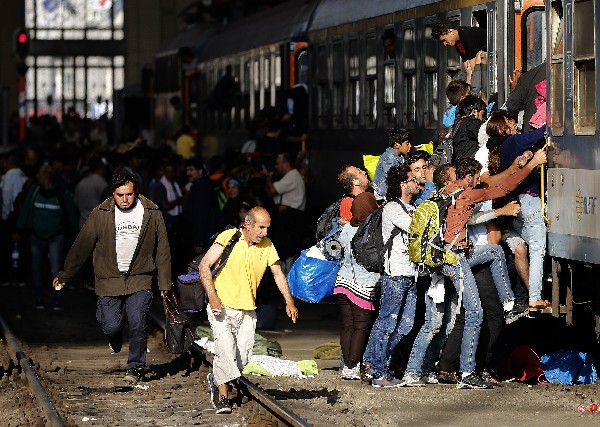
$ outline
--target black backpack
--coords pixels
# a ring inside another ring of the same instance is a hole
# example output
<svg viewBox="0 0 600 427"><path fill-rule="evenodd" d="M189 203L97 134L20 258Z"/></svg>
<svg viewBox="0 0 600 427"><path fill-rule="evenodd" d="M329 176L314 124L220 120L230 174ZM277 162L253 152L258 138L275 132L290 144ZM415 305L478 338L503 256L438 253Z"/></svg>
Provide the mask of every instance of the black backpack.
<svg viewBox="0 0 600 427"><path fill-rule="evenodd" d="M350 195L347 195L337 200L332 204L326 208L317 221L316 230L316 240L320 241L330 234L332 230L336 228L340 228L340 207L342 200L346 197L354 197Z"/></svg>
<svg viewBox="0 0 600 427"><path fill-rule="evenodd" d="M396 226L393 230L388 240L384 245L382 231L382 216L384 206L381 206L370 214L366 219L364 223L359 226L357 231L352 240L351 244L352 252L356 261L368 271L381 273L383 269L385 253L390 251L392 246L393 240L402 230Z"/></svg>
<svg viewBox="0 0 600 427"><path fill-rule="evenodd" d="M165 312L165 325L164 342L169 352L175 354L183 354L189 350L194 340L194 336L186 316L181 311L177 300L174 294L170 292L163 297L163 304Z"/></svg>
<svg viewBox="0 0 600 427"><path fill-rule="evenodd" d="M450 134L438 144L433 154L428 161L429 163L437 166L445 164L451 164L453 159L454 149L454 138L463 119L460 119L454 126Z"/></svg>

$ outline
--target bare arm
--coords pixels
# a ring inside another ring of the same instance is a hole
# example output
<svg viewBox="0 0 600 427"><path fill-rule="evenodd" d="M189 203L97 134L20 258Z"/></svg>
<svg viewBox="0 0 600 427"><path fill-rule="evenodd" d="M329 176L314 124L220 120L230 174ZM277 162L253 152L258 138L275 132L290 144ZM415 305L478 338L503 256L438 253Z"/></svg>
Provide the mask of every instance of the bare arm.
<svg viewBox="0 0 600 427"><path fill-rule="evenodd" d="M298 317L298 311L295 305L289 289L288 283L281 267L280 260L270 267L276 283L279 289L285 300L286 304L286 313L292 320L295 324Z"/></svg>
<svg viewBox="0 0 600 427"><path fill-rule="evenodd" d="M206 293L212 311L216 314L220 314L223 308L223 304L217 294L215 287L211 270L211 266L215 264L223 252L224 247L219 244L214 243L205 254L199 265L199 272L201 281Z"/></svg>
<svg viewBox="0 0 600 427"><path fill-rule="evenodd" d="M278 193L276 189L273 184L272 177L271 173L268 172L264 165L263 164L261 172L260 173L261 176L265 177L265 187L267 194L271 197L275 197Z"/></svg>

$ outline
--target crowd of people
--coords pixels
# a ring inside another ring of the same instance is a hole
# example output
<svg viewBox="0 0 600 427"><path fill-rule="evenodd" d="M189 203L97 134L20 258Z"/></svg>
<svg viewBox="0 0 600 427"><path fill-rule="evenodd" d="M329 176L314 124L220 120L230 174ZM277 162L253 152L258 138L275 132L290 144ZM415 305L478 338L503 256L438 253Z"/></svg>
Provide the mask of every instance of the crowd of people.
<svg viewBox="0 0 600 427"><path fill-rule="evenodd" d="M341 326L340 339L343 361L340 371L342 379L368 381L375 387L421 386L439 382L456 383L458 388L475 389L492 388L502 378L504 351L501 341L503 327L550 306L542 297L546 231L540 199L540 166L547 161L544 146L545 123L536 118L536 110L546 108L541 83L530 78L514 83L514 90L507 103L511 110L497 108L471 93L471 85L463 80L451 81L446 90L450 102L444 118L445 129L440 132L436 151L431 155L419 147L406 129L389 129L389 146L380 157L371 183L364 171L354 165L344 166L338 175L339 184L347 195L340 204L341 229L338 238L344 250L334 290L340 309ZM410 255L409 245L414 236L414 213L425 200L448 198L447 216L441 216L442 250L450 254L435 268L425 266ZM381 273L368 271L360 262L351 243L359 228L376 209L382 209L381 229L384 261ZM403 361L397 349L402 341L410 349ZM518 133L519 111L525 109L521 127L529 131ZM540 75L537 67L523 76ZM424 310L417 308L419 299L424 300Z"/></svg>

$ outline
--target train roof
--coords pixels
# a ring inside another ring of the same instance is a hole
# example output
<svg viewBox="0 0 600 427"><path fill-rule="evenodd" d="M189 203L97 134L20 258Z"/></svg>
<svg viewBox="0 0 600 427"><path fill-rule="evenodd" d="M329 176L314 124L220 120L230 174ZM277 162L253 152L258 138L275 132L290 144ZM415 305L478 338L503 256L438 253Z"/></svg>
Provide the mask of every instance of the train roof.
<svg viewBox="0 0 600 427"><path fill-rule="evenodd" d="M216 28L215 24L209 23L202 23L193 25L186 29L176 34L161 45L156 57L160 57L177 53L178 49L182 47L190 47L196 54L196 56L200 54L205 44L216 32Z"/></svg>
<svg viewBox="0 0 600 427"><path fill-rule="evenodd" d="M310 27L310 31L316 31L339 26L350 23L394 13L399 11L406 10L439 2L439 0L404 0L400 1L380 0L322 0L314 14Z"/></svg>
<svg viewBox="0 0 600 427"><path fill-rule="evenodd" d="M270 44L288 40L305 40L308 27L313 11L318 3L317 1L303 0L290 0L275 7L235 22L225 27L223 31L211 39L205 46L200 56L200 60L203 61L235 53Z"/></svg>

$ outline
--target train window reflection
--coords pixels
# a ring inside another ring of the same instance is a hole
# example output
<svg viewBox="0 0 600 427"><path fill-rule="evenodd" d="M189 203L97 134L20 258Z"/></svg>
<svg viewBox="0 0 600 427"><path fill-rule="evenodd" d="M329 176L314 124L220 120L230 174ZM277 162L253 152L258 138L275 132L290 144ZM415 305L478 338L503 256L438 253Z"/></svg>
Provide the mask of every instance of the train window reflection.
<svg viewBox="0 0 600 427"><path fill-rule="evenodd" d="M333 97L332 101L333 119L333 124L334 128L340 128L342 125L343 98L344 78L344 63L343 46L341 41L333 44Z"/></svg>
<svg viewBox="0 0 600 427"><path fill-rule="evenodd" d="M431 36L432 26L426 26L424 34L425 60L425 73L424 78L425 82L424 113L423 117L425 126L431 128L437 127L438 115L438 90L437 67L437 51L439 44Z"/></svg>
<svg viewBox="0 0 600 427"><path fill-rule="evenodd" d="M366 42L366 53L367 51L366 60L366 76L372 76L376 75L376 66L377 62L376 57L376 40L373 34L372 36L367 37Z"/></svg>
<svg viewBox="0 0 600 427"><path fill-rule="evenodd" d="M387 128L395 126L396 122L396 108L395 101L396 93L395 80L396 76L395 47L395 31L393 27L385 29L381 38L383 43L384 52L383 71L383 111L382 115L383 121L383 126Z"/></svg>
<svg viewBox="0 0 600 427"><path fill-rule="evenodd" d="M551 116L551 128L554 135L562 135L564 123L564 84L563 61L563 48L564 44L562 18L563 14L561 2L552 1L551 22L551 45L552 50L551 67L551 94L550 98Z"/></svg>
<svg viewBox="0 0 600 427"><path fill-rule="evenodd" d="M360 107L360 83L359 79L360 75L359 60L359 50L358 39L351 39L348 46L349 54L349 72L348 105L348 116L349 126L353 128L358 127L359 123Z"/></svg>
<svg viewBox="0 0 600 427"><path fill-rule="evenodd" d="M546 37L545 39L546 30L545 13L543 8L535 9L527 15L526 24L526 32L523 36L523 41L524 47L523 52L525 56L523 63L526 64L526 69L522 70L525 71L531 69L542 63L546 57Z"/></svg>
<svg viewBox="0 0 600 427"><path fill-rule="evenodd" d="M309 63L308 58L309 60L309 55L307 50L302 50L297 54L296 65L296 83L302 83L306 84L308 81Z"/></svg>
<svg viewBox="0 0 600 427"><path fill-rule="evenodd" d="M403 96L405 101L404 106L405 106L403 114L403 125L407 127L414 127L416 120L416 66L415 51L414 28L405 28L403 34Z"/></svg>
<svg viewBox="0 0 600 427"><path fill-rule="evenodd" d="M590 133L595 131L596 116L595 83L596 78L595 61L594 53L595 49L595 41L593 35L588 31L594 27L594 9L592 0L575 2L573 14L573 45L574 67L574 87L575 91L574 104L574 114L575 130L578 132Z"/></svg>
<svg viewBox="0 0 600 427"><path fill-rule="evenodd" d="M365 100L366 104L365 108L366 118L366 126L370 128L375 127L377 118L377 82L376 78L377 66L377 59L376 55L377 45L377 41L374 34L366 36L366 68L365 91Z"/></svg>

